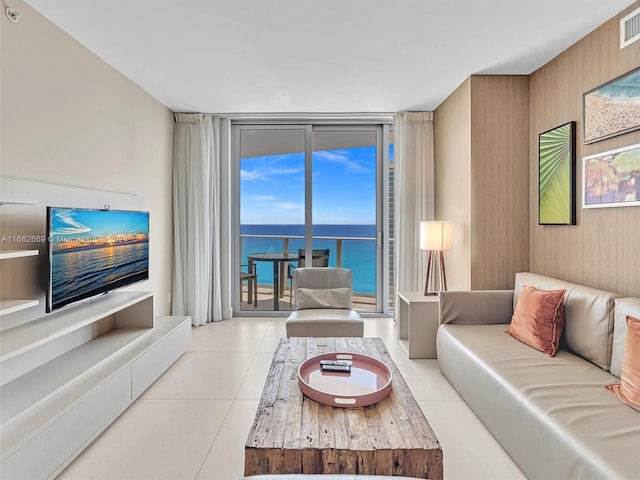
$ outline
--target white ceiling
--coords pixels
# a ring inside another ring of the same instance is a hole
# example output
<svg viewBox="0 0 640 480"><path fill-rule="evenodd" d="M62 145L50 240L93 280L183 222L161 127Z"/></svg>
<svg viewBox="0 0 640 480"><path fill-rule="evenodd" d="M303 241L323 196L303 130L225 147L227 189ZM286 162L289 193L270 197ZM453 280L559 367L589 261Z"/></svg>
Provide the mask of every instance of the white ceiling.
<svg viewBox="0 0 640 480"><path fill-rule="evenodd" d="M26 2L173 111L231 113L287 113L392 112L410 110L434 110L468 75L498 73L529 74L633 2L627 0L236 0L26 0Z"/></svg>

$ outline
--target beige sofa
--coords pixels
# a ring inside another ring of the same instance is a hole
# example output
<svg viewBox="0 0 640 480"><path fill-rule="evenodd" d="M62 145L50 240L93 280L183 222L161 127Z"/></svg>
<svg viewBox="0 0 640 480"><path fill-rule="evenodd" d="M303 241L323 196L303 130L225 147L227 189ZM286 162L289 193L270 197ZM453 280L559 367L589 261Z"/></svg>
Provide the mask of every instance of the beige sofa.
<svg viewBox="0 0 640 480"><path fill-rule="evenodd" d="M603 387L608 384L619 383L626 330L626 315L640 316L640 298L622 298L618 295L530 273L518 273L513 291L442 292L440 299L441 323L437 333L437 354L441 371L529 479L640 479L640 412L626 405ZM524 284L545 290L565 288L565 326L560 349L555 357L549 357L504 333Z"/></svg>

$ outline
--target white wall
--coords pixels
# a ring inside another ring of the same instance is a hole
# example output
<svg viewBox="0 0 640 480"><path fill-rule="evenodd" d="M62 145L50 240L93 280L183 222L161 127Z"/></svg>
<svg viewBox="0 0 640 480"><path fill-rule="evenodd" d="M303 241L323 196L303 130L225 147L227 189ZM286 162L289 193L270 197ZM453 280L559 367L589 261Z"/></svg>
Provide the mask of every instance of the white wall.
<svg viewBox="0 0 640 480"><path fill-rule="evenodd" d="M23 2L16 0L9 5L21 14L19 24L10 23L4 13L6 3L2 5L1 25L0 176L65 185L137 194L143 198L143 208L151 212L150 253L150 280L140 288L155 291L155 307L157 315L170 313L169 295L171 291L172 240L171 166L173 134L173 113Z"/></svg>

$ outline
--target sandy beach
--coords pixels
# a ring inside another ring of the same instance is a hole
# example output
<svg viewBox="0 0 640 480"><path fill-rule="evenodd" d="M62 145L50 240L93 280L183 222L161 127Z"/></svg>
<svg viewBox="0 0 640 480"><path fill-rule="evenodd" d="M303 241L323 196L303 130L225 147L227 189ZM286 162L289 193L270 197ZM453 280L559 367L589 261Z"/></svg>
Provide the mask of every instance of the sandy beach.
<svg viewBox="0 0 640 480"><path fill-rule="evenodd" d="M621 104L613 103L606 98L592 94L585 97L585 142L596 140L629 129L640 128L640 104Z"/></svg>

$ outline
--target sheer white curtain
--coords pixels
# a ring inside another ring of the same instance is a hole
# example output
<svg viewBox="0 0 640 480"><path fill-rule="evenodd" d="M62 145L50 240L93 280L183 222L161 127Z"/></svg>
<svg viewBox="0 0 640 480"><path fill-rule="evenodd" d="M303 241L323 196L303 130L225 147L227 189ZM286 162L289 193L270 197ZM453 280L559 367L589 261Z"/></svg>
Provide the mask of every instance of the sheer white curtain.
<svg viewBox="0 0 640 480"><path fill-rule="evenodd" d="M174 261L172 315L190 315L195 326L222 319L220 273L220 119L207 114L184 114L176 113L174 131L173 172L174 246Z"/></svg>
<svg viewBox="0 0 640 480"><path fill-rule="evenodd" d="M405 112L397 114L395 126L395 244L396 251L395 278L396 291L423 291L426 272L426 255L419 249L419 221L433 220L435 212L434 173L433 112Z"/></svg>

